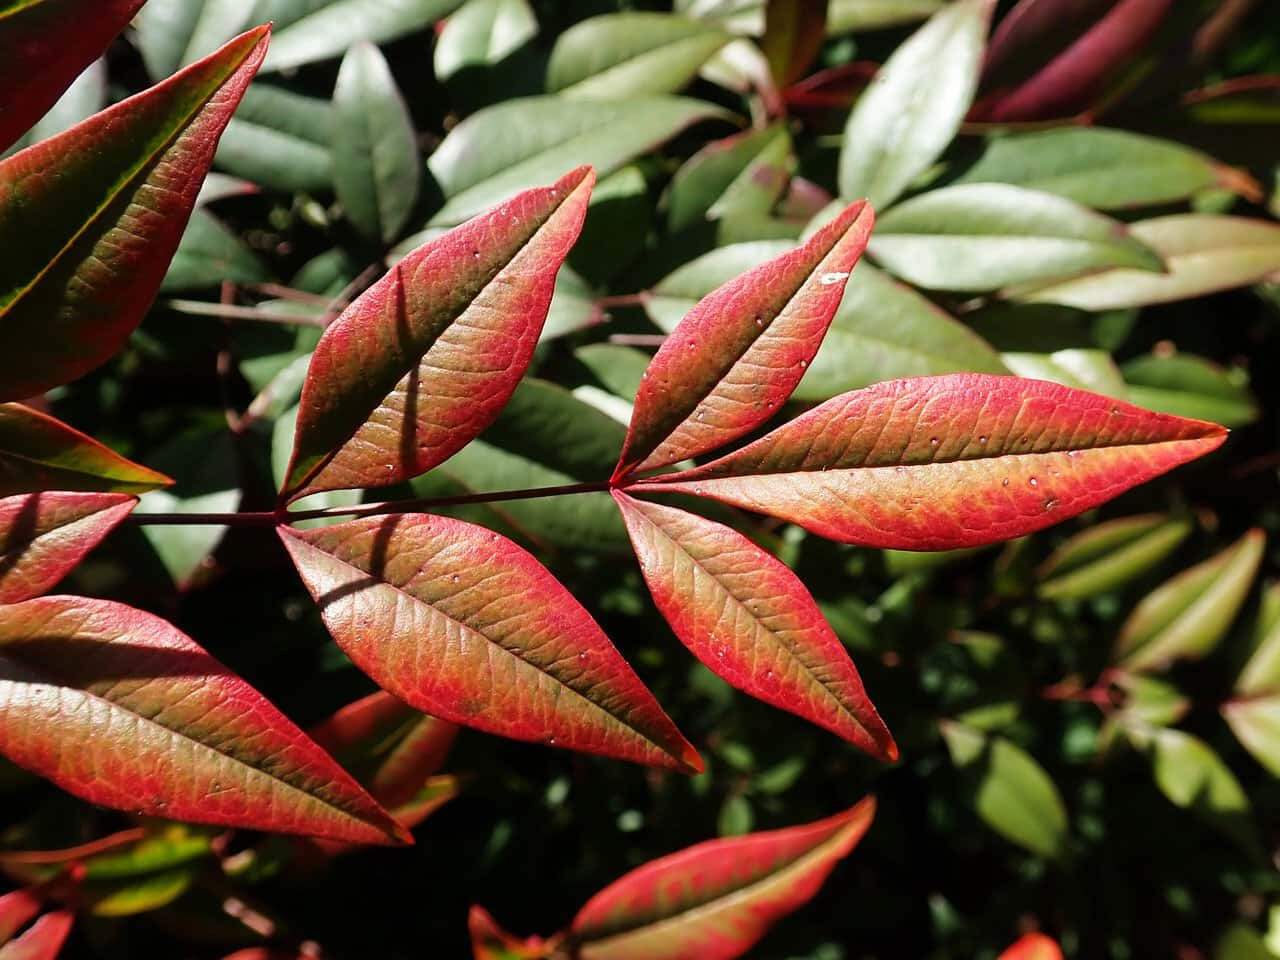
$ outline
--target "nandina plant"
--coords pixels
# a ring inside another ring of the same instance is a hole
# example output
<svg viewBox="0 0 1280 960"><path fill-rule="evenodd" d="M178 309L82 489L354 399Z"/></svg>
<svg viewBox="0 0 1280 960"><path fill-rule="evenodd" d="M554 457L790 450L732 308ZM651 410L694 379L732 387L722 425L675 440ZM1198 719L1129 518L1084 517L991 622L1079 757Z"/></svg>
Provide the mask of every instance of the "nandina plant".
<svg viewBox="0 0 1280 960"><path fill-rule="evenodd" d="M117 354L155 298L225 129L269 49L270 25L253 28L153 87L0 162L0 535L0 754L84 801L138 817L289 836L293 856L327 859L361 844L412 844L412 829L459 788L442 768L458 727L694 775L705 763L591 614L531 553L502 531L439 511L544 498L611 497L655 606L693 657L737 690L805 719L886 764L900 757L890 728L904 718L893 702L877 711L852 659L798 574L761 544L741 517L757 514L843 544L908 551L966 550L1023 537L1083 513L1222 445L1225 427L1043 380L977 372L897 379L842 393L777 423L815 358L874 230L869 202L842 203L809 238L716 286L676 323L642 374L613 470L571 484L316 506L315 496L400 486L450 461L496 421L520 387L549 314L558 274L582 232L597 175L589 164L456 218L459 222L412 249L328 322L308 362L276 507L264 511L135 512L140 496L172 481L24 401L84 376ZM275 533L338 647L379 687L308 733L166 619L114 600L51 594L61 580L119 525L254 527ZM589 900L562 934L516 939L477 906L469 924L477 958L727 959L745 954L780 916L804 904L870 827L876 803L870 798L816 823L707 842L637 868ZM143 4L31 0L0 6L0 32L13 56L0 67L0 149L13 143ZM27 886L0 899L0 938L26 957L55 957L79 908L102 905L91 868L142 838L128 830L75 849L7 862ZM1060 956L1050 939L1029 933L1005 957ZM87 27L52 54L49 27L74 15ZM989 106L992 116L1021 115L1031 108L1016 99ZM1116 263L1143 270L1142 251L1120 250ZM983 30L991 4L956 3L980 12L972 27ZM867 194L888 189L873 176Z"/></svg>

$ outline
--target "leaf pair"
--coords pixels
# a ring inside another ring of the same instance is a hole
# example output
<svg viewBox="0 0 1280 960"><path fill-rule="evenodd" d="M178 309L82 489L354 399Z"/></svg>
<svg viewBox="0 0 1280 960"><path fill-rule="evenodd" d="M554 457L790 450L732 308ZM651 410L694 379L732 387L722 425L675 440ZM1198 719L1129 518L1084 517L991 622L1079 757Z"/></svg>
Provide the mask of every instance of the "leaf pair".
<svg viewBox="0 0 1280 960"><path fill-rule="evenodd" d="M698 844L635 869L596 894L578 913L567 931L549 941L536 937L522 941L502 931L483 908L473 906L469 923L476 960L497 960L502 957L546 958L562 945L581 960L675 960L695 956L703 960L731 960L746 953L778 919L796 910L814 896L837 863L851 852L868 830L875 812L875 801L869 797L844 813L806 825Z"/></svg>

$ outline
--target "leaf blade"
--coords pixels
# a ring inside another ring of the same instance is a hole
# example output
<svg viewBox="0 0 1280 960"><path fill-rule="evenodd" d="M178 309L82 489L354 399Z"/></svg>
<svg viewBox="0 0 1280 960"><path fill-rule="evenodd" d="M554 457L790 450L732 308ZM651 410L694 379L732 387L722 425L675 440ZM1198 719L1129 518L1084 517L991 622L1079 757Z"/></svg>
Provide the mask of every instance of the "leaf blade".
<svg viewBox="0 0 1280 960"><path fill-rule="evenodd" d="M46 592L64 577L121 522L130 514L138 501L124 494L55 492L22 495L0 498L0 604L16 603Z"/></svg>

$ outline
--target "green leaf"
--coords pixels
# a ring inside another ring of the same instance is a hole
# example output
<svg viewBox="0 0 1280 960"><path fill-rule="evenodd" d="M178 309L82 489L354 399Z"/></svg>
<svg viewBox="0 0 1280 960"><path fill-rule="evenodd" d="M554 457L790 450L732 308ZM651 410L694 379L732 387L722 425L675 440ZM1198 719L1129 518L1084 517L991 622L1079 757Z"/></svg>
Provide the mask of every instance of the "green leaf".
<svg viewBox="0 0 1280 960"><path fill-rule="evenodd" d="M270 275L265 265L237 234L206 210L198 209L192 214L159 289L166 292L219 287L222 282L249 284L270 280Z"/></svg>
<svg viewBox="0 0 1280 960"><path fill-rule="evenodd" d="M1152 410L1216 422L1232 428L1242 427L1256 420L1259 414L1256 402L1250 392L1243 371L1228 371L1200 357L1186 354L1150 355L1133 359L1124 364L1122 371L1128 385L1127 394L1131 402Z"/></svg>
<svg viewBox="0 0 1280 960"><path fill-rule="evenodd" d="M1053 599L1081 599L1117 589L1150 570L1171 554L1195 528L1190 518L1154 513L1116 519L1093 526L1070 538L1051 554L1036 573L1040 581L1037 591L1040 596Z"/></svg>
<svg viewBox="0 0 1280 960"><path fill-rule="evenodd" d="M355 43L362 41L380 44L426 28L459 6L460 0L316 0L261 0L254 16L276 22L276 35L267 59L263 66L264 71L279 71L338 56Z"/></svg>
<svg viewBox="0 0 1280 960"><path fill-rule="evenodd" d="M957 372L1008 373L998 354L983 340L919 293L893 280L867 262L861 262L853 271L838 311L817 354L793 396L801 401L818 401L883 380Z"/></svg>
<svg viewBox="0 0 1280 960"><path fill-rule="evenodd" d="M1059 858L1065 851L1068 824L1065 807L1057 788L1042 767L1028 754L1009 740L999 736L987 736L975 729L950 721L941 723L941 731L954 763L968 774L972 802L979 817L994 830L1012 842L1044 857Z"/></svg>
<svg viewBox="0 0 1280 960"><path fill-rule="evenodd" d="M1009 352L1002 354L1003 361L1013 372L1022 377L1052 381L1076 388L1124 399L1127 394L1126 386L1119 370L1107 351L1091 349L1064 349L1048 354Z"/></svg>
<svg viewBox="0 0 1280 960"><path fill-rule="evenodd" d="M1213 955L1213 960L1275 960L1276 955L1269 949L1261 936L1250 927L1243 923L1236 923L1227 928L1216 944Z"/></svg>
<svg viewBox="0 0 1280 960"><path fill-rule="evenodd" d="M1263 556L1265 536L1260 529L1254 529L1219 554L1175 576L1147 595L1133 611L1122 628L1117 641L1114 662L1126 668L1136 670L1158 669L1177 659L1201 659L1214 649L1226 633L1246 599Z"/></svg>
<svg viewBox="0 0 1280 960"><path fill-rule="evenodd" d="M1115 675L1111 683L1125 695L1120 713L1126 723L1138 722L1150 726L1171 726L1181 720L1191 707L1191 702L1178 688L1163 680L1138 674L1121 672Z"/></svg>
<svg viewBox="0 0 1280 960"><path fill-rule="evenodd" d="M205 56L256 22L251 0L149 0L133 20L134 36L148 73L154 79L161 79Z"/></svg>
<svg viewBox="0 0 1280 960"><path fill-rule="evenodd" d="M447 19L435 45L434 66L436 77L442 82L469 68L493 66L505 59L534 37L538 31L537 19L526 0L470 0Z"/></svg>
<svg viewBox="0 0 1280 960"><path fill-rule="evenodd" d="M1096 127L1068 126L991 138L977 161L963 170L954 183L1002 182L1051 193L1097 209L1119 209L1181 201L1219 182L1218 167L1210 157L1173 142L1123 131Z"/></svg>
<svg viewBox="0 0 1280 960"><path fill-rule="evenodd" d="M881 216L869 249L875 259L896 275L916 285L934 289L978 291L1119 266L1141 271L1160 271L1161 259L1128 231L1124 225L1052 194L1001 184L962 184L931 191L903 202Z"/></svg>
<svg viewBox="0 0 1280 960"><path fill-rule="evenodd" d="M644 12L627 12L593 17L575 24L558 36L547 66L547 91L576 99L624 99L677 92L689 83L706 60L729 41L730 36L702 22L671 14Z"/></svg>
<svg viewBox="0 0 1280 960"><path fill-rule="evenodd" d="M1280 777L1280 693L1272 693L1245 699L1232 700L1222 705L1222 715L1240 742L1258 762L1274 776Z"/></svg>
<svg viewBox="0 0 1280 960"><path fill-rule="evenodd" d="M754 811L748 798L740 793L729 794L721 808L717 824L717 833L722 837L739 836L749 833L754 825Z"/></svg>
<svg viewBox="0 0 1280 960"><path fill-rule="evenodd" d="M1166 273L1152 273L1123 267L1015 293L1018 298L1033 302L1056 303L1093 311L1150 305L1195 297L1256 282L1280 269L1280 226L1272 221L1205 214L1181 214L1130 223L1129 234L1164 260Z"/></svg>
<svg viewBox="0 0 1280 960"><path fill-rule="evenodd" d="M235 511L241 499L234 441L226 430L196 429L180 435L149 459L176 480L172 489L154 491L142 495L135 513L194 513ZM186 585L221 541L227 527L215 525L149 525L142 526L142 531L175 583L180 587Z"/></svg>
<svg viewBox="0 0 1280 960"><path fill-rule="evenodd" d="M937 159L955 135L976 91L993 0L958 0L944 7L896 49L880 69L872 85L861 95L846 125L839 165L840 196L850 199L865 197L878 209L888 206Z"/></svg>
<svg viewBox="0 0 1280 960"><path fill-rule="evenodd" d="M240 108L228 126L216 154L215 163L223 170L263 186L283 191L318 191L332 188L333 162L330 150L334 126L332 109L328 102L294 93L278 87L258 83L247 90Z"/></svg>
<svg viewBox="0 0 1280 960"><path fill-rule="evenodd" d="M1273 583L1264 591L1258 618L1253 630L1250 656L1236 679L1234 690L1239 696L1249 697L1263 692L1280 691L1280 584Z"/></svg>
<svg viewBox="0 0 1280 960"><path fill-rule="evenodd" d="M688 160L674 175L665 198L668 230L678 232L707 220L768 215L784 192L789 178L792 161L792 142L785 126L778 124L709 143Z"/></svg>
<svg viewBox="0 0 1280 960"><path fill-rule="evenodd" d="M343 60L334 90L333 172L335 189L348 220L367 239L389 245L400 235L414 209L420 189L421 169L412 119L384 57L375 46L363 42L352 47Z"/></svg>
<svg viewBox="0 0 1280 960"><path fill-rule="evenodd" d="M478 111L454 127L427 162L447 201L430 221L437 226L453 225L525 188L554 179L578 164L591 164L601 178L698 121L729 116L715 105L689 99L669 97L637 97L617 102L576 102L558 96L516 98Z"/></svg>
<svg viewBox="0 0 1280 960"><path fill-rule="evenodd" d="M793 247L792 243L781 240L760 240L727 245L700 256L678 268L657 284L643 303L646 312L655 325L669 334L698 301L728 281L784 253Z"/></svg>
<svg viewBox="0 0 1280 960"><path fill-rule="evenodd" d="M832 36L904 25L928 18L945 7L947 0L828 0L827 33Z"/></svg>
<svg viewBox="0 0 1280 960"><path fill-rule="evenodd" d="M1272 584L1264 592L1258 617L1253 629L1249 657L1236 679L1233 698L1221 706L1222 714L1238 739L1261 764L1276 776L1280 776L1280 584Z"/></svg>

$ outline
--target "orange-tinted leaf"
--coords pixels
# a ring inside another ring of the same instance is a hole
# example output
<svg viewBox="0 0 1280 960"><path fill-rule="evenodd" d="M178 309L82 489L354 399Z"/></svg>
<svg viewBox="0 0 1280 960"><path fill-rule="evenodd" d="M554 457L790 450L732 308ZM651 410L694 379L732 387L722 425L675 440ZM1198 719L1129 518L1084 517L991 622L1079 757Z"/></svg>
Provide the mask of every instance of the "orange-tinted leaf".
<svg viewBox="0 0 1280 960"><path fill-rule="evenodd" d="M0 608L0 754L89 802L152 816L372 843L407 841L407 834L332 760L263 697L171 625L154 616L115 602L54 595Z"/></svg>
<svg viewBox="0 0 1280 960"><path fill-rule="evenodd" d="M181 237L222 132L264 56L270 29L260 26L160 84L0 162L0 311L0 400L23 399L76 378L103 363L121 347L151 303Z"/></svg>
<svg viewBox="0 0 1280 960"><path fill-rule="evenodd" d="M474 960L541 960L549 955L551 947L543 938L535 936L523 939L517 938L500 927L489 912L479 905L472 905L468 918L468 927L472 944Z"/></svg>
<svg viewBox="0 0 1280 960"><path fill-rule="evenodd" d="M42 900L33 889L18 889L0 897L0 945L7 943L16 933L30 922L40 912Z"/></svg>
<svg viewBox="0 0 1280 960"><path fill-rule="evenodd" d="M13 144L39 120L84 69L100 56L114 37L126 26L146 0L27 0L5 3L0 12L0 84L0 153Z"/></svg>
<svg viewBox="0 0 1280 960"><path fill-rule="evenodd" d="M49 490L139 493L169 485L174 481L164 475L128 460L92 438L49 415L19 403L0 404L0 496Z"/></svg>
<svg viewBox="0 0 1280 960"><path fill-rule="evenodd" d="M727 283L701 300L680 322L649 365L637 391L633 415L615 477L663 466L710 451L750 431L774 415L798 384L817 351L840 302L849 274L865 248L874 218L871 208L862 202L852 204L805 244Z"/></svg>
<svg viewBox="0 0 1280 960"><path fill-rule="evenodd" d="M644 576L656 603L678 637L705 665L737 689L818 724L881 759L895 760L897 748L867 695L848 653L797 576L778 560L733 529L684 511L634 499L615 489L614 496L623 515Z"/></svg>
<svg viewBox="0 0 1280 960"><path fill-rule="evenodd" d="M411 800L430 776L440 770L458 732L456 724L424 714L384 691L378 691L344 707L311 732L313 739L356 774L378 801L389 807L396 807Z"/></svg>
<svg viewBox="0 0 1280 960"><path fill-rule="evenodd" d="M406 514L362 519L307 531L280 528L281 537L335 640L354 662L381 686L410 705L447 720L506 736L684 770L700 770L701 761L587 612L528 552L494 532L452 518Z"/></svg>
<svg viewBox="0 0 1280 960"><path fill-rule="evenodd" d="M644 481L635 490L692 493L788 520L830 539L884 548L938 550L978 546L1027 534L1073 516L1220 446L1227 432L1217 425L1148 411L1120 401L1042 381L980 374L958 374L886 382L838 396L735 452L701 467Z"/></svg>
<svg viewBox="0 0 1280 960"><path fill-rule="evenodd" d="M1062 960L1063 955L1057 943L1049 937L1039 933L1030 933L1023 936L1002 953L999 960Z"/></svg>
<svg viewBox="0 0 1280 960"><path fill-rule="evenodd" d="M138 500L124 494L52 492L0 498L0 604L18 602L38 595L50 589L131 512Z"/></svg>
<svg viewBox="0 0 1280 960"><path fill-rule="evenodd" d="M43 915L19 937L0 947L0 960L54 960L59 955L73 924L74 916L70 911L62 910Z"/></svg>
<svg viewBox="0 0 1280 960"><path fill-rule="evenodd" d="M573 919L571 938L583 960L729 960L745 954L778 919L812 899L836 863L850 852L866 832L874 815L875 801L868 797L845 813L807 825L703 843L635 869L593 897Z"/></svg>
<svg viewBox="0 0 1280 960"><path fill-rule="evenodd" d="M287 500L324 490L385 486L417 476L449 458L494 421L527 368L547 315L558 270L581 228L595 176L589 167L579 167L551 187L529 190L416 249L352 304L325 332L313 355L302 392L293 452L281 495Z"/></svg>

